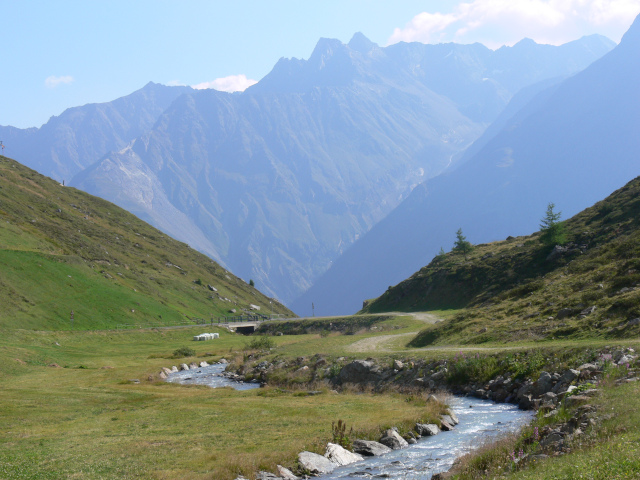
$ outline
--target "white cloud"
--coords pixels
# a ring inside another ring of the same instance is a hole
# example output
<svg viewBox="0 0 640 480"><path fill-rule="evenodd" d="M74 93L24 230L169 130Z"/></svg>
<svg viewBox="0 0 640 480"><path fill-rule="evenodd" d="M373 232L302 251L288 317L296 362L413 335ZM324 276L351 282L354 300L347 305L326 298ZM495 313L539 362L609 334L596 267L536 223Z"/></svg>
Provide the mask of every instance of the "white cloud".
<svg viewBox="0 0 640 480"><path fill-rule="evenodd" d="M424 12L417 15L403 28L396 28L389 39L388 44L396 43L400 41L430 43L448 42L469 43L477 41L494 48L504 44L511 45L525 37L531 38L540 43L559 44L576 39L586 34L599 33L618 41L640 11L640 0L472 0L458 3L450 12Z"/></svg>
<svg viewBox="0 0 640 480"><path fill-rule="evenodd" d="M45 79L45 86L48 88L55 88L62 84L71 84L75 79L71 76L50 76Z"/></svg>
<svg viewBox="0 0 640 480"><path fill-rule="evenodd" d="M249 79L243 74L238 75L233 75L216 79L210 82L204 82L196 85L192 85L192 88L197 89L214 89L219 91L230 92L244 91L248 87L257 83L256 80Z"/></svg>

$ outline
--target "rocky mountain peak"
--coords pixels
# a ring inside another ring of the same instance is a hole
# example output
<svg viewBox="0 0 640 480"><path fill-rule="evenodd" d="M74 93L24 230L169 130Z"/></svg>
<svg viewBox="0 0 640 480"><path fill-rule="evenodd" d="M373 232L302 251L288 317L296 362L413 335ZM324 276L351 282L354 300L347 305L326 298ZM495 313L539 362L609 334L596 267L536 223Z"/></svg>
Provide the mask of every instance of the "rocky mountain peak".
<svg viewBox="0 0 640 480"><path fill-rule="evenodd" d="M347 46L354 51L365 54L378 47L378 45L370 40L363 34L360 32L358 32L353 35Z"/></svg>

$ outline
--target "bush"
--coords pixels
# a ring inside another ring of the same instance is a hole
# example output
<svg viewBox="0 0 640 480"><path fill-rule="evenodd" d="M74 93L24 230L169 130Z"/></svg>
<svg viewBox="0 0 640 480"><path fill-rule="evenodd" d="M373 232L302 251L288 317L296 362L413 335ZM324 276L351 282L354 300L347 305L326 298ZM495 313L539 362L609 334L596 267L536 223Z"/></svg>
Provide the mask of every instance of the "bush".
<svg viewBox="0 0 640 480"><path fill-rule="evenodd" d="M178 349L176 349L173 353L173 358L191 357L196 355L196 351L191 348L187 347L182 347Z"/></svg>
<svg viewBox="0 0 640 480"><path fill-rule="evenodd" d="M252 339L248 345L245 345L245 349L250 350L248 349L257 350L268 350L276 346L274 341L269 336L265 335L260 336Z"/></svg>

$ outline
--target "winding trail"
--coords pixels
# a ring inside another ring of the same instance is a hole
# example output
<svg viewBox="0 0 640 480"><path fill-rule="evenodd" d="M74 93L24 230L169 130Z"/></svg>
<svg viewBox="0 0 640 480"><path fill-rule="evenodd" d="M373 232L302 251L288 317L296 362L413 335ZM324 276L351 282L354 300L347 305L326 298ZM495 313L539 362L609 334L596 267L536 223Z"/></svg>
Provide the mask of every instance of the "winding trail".
<svg viewBox="0 0 640 480"><path fill-rule="evenodd" d="M355 342L347 347L350 352L360 353L372 351L383 352L390 352L399 351L399 348L394 348L390 343L395 343L399 339L405 337L415 336L417 332L408 332L410 333L382 335L366 338ZM411 316L415 319L428 324L434 324L442 320L434 315L423 312L408 313L402 312L389 312L389 314L399 316Z"/></svg>
<svg viewBox="0 0 640 480"><path fill-rule="evenodd" d="M356 353L364 353L373 351L386 353L401 352L434 351L452 352L465 351L488 351L517 349L519 347L506 347L502 346L498 347L460 346L434 346L408 349L403 347L405 342L402 342L402 346L398 345L403 338L415 336L417 332L407 332L409 333L379 335L359 340L346 347L348 351ZM434 324L444 320L430 313L422 312L409 313L407 312L389 312L390 315L403 316L411 316L415 319L423 322L427 324Z"/></svg>

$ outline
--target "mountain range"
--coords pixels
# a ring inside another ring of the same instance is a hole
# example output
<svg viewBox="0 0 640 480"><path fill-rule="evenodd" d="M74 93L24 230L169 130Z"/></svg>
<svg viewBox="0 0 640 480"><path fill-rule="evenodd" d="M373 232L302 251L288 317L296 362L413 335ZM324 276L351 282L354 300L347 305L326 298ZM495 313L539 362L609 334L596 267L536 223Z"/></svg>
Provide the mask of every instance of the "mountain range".
<svg viewBox="0 0 640 480"><path fill-rule="evenodd" d="M267 76L243 93L232 94L150 84L129 96L109 103L70 109L38 129L19 130L1 126L0 132L13 155L45 174L62 181L72 175L71 185L112 201L213 258L243 278L252 279L266 293L289 303L312 285L348 247L394 209L421 182L457 164L463 151L495 120L516 92L537 82L574 74L611 49L614 43L595 35L556 48L527 40L493 51L481 45L430 45L402 43L382 48L357 33L347 45L333 39L321 39L308 60L281 59Z"/></svg>
<svg viewBox="0 0 640 480"><path fill-rule="evenodd" d="M502 118L471 147L456 169L420 184L406 200L340 257L309 291L291 305L297 313L307 314L313 301L316 313L330 314L361 309L364 300L378 296L390 286L409 276L436 255L440 248L449 249L455 240L455 233L460 227L472 243L488 242L535 231L550 202L567 217L573 215L619 188L640 173L640 92L637 87L640 83L640 16L635 21L617 47L581 72L561 82L553 82L545 88L533 88L513 100L519 106L508 108L511 118Z"/></svg>

